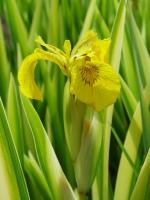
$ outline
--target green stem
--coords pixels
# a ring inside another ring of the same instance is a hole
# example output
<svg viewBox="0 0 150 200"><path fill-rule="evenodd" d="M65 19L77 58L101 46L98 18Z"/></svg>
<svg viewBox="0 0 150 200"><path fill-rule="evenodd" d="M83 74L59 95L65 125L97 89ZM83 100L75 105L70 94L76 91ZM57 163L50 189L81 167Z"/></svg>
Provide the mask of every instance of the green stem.
<svg viewBox="0 0 150 200"><path fill-rule="evenodd" d="M88 200L88 199L87 195L83 193L79 193L79 200Z"/></svg>

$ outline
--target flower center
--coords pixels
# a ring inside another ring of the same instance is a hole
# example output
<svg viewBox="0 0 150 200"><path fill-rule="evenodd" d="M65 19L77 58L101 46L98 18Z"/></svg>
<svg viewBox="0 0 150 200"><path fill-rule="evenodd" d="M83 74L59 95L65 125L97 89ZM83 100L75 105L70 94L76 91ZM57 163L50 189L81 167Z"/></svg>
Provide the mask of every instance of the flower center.
<svg viewBox="0 0 150 200"><path fill-rule="evenodd" d="M97 80L99 76L99 71L97 66L95 65L88 65L86 66L81 68L80 70L81 74L81 78L84 83L90 85L88 86L93 86L93 85Z"/></svg>

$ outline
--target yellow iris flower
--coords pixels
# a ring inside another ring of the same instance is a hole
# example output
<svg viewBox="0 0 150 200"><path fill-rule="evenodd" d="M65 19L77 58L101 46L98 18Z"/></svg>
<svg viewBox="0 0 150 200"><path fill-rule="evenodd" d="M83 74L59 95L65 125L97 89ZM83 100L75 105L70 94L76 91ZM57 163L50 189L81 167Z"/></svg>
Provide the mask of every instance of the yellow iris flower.
<svg viewBox="0 0 150 200"><path fill-rule="evenodd" d="M30 98L35 99L41 100L42 98L40 91L35 82L34 77L34 71L38 60L47 60L53 62L58 65L64 74L67 75L70 81L70 92L79 100L93 107L96 111L100 111L110 104L114 103L119 93L120 89L120 82L119 77L109 63L109 51L111 42L110 38L102 40L98 39L97 35L92 31L88 31L79 41L73 49L71 49L71 44L69 40L64 41L64 51L57 48L44 42L41 37L37 37L36 42L47 49L48 51L38 48L31 54L24 59L19 70L18 77L20 88L23 94Z"/></svg>

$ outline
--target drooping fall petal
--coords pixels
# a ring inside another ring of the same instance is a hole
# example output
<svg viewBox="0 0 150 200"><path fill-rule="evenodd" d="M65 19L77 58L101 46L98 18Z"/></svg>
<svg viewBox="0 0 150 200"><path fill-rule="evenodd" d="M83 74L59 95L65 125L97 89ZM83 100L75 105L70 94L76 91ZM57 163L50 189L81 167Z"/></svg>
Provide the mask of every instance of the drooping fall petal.
<svg viewBox="0 0 150 200"><path fill-rule="evenodd" d="M47 60L56 63L65 73L65 60L61 59L60 58L59 56L53 53L47 52L41 49L36 49L33 54L31 54L24 59L21 65L19 70L18 77L19 82L21 91L24 95L32 99L42 100L42 96L38 87L35 82L34 77L34 73L36 65L38 60Z"/></svg>
<svg viewBox="0 0 150 200"><path fill-rule="evenodd" d="M96 111L100 111L110 104L114 103L119 93L120 89L120 83L119 78L115 71L114 70L110 65L103 63L93 63L87 62L85 66L79 65L81 66L73 67L71 75L71 79L70 92L76 96L76 98L85 103L93 107Z"/></svg>

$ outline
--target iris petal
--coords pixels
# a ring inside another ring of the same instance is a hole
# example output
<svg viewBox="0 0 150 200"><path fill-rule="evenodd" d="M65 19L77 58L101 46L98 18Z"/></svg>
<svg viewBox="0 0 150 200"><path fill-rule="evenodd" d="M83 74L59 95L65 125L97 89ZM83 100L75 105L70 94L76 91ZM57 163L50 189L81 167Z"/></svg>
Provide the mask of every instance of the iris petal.
<svg viewBox="0 0 150 200"><path fill-rule="evenodd" d="M97 59L101 61L102 62L109 63L110 46L111 44L111 38L106 38L108 39L100 40L100 39L96 41L94 45L93 46L93 51L95 52L96 58Z"/></svg>
<svg viewBox="0 0 150 200"><path fill-rule="evenodd" d="M88 31L88 32L83 35L83 36L75 46L72 51L72 55L78 54L78 52L82 52L82 48L83 50L84 52L87 48L87 51L89 51L93 45L96 40L97 42L98 37L97 39L97 35L96 33L92 31Z"/></svg>
<svg viewBox="0 0 150 200"><path fill-rule="evenodd" d="M71 50L71 44L69 40L65 40L64 45L64 50L68 58L70 56Z"/></svg>
<svg viewBox="0 0 150 200"><path fill-rule="evenodd" d="M35 41L48 50L47 52L42 49L36 49L33 54L29 55L22 63L18 76L19 81L21 90L23 94L30 98L37 99L42 99L41 93L34 80L34 71L38 60L48 60L55 63L59 66L63 73L69 77L70 81L70 92L78 99L84 103L88 105L93 107L96 111L100 111L109 105L115 102L120 90L120 82L119 77L114 70L109 64L109 59L111 40L110 38L102 40L98 39L97 34L92 31L89 31L81 38L71 52L71 44L69 40L64 41L64 52L57 48L52 45L46 44L40 36Z"/></svg>
<svg viewBox="0 0 150 200"><path fill-rule="evenodd" d="M35 68L38 58L36 53L34 53L26 57L22 63L21 67L18 74L18 78L20 86L20 89L23 94L29 98L34 99L41 100L42 98L42 96L39 89L36 84L34 78L34 72Z"/></svg>
<svg viewBox="0 0 150 200"><path fill-rule="evenodd" d="M38 87L35 82L34 77L34 73L36 65L38 60L48 60L57 64L62 70L65 74L65 65L64 63L65 61L57 55L53 53L47 52L41 49L36 49L34 53L26 57L23 61L19 70L18 77L20 88L23 94L28 97L34 99L41 100L42 98L42 96Z"/></svg>
<svg viewBox="0 0 150 200"><path fill-rule="evenodd" d="M48 44L45 43L43 39L39 36L38 36L35 41L42 46L46 48L52 53L54 53L60 56L65 56L65 53L58 48L52 45Z"/></svg>
<svg viewBox="0 0 150 200"><path fill-rule="evenodd" d="M76 96L76 98L85 103L93 107L96 111L100 111L110 104L114 103L119 93L120 89L120 83L118 75L116 73L112 67L108 64L104 63L100 63L95 65L95 63L91 64L91 68L89 72L91 76L90 79L89 80L89 75L87 69L86 69L84 73L84 78L82 73L81 75L81 69L84 70L85 66L82 66L74 67L72 71L71 82L70 88L70 92ZM96 67L96 71L92 69L94 69L94 67ZM90 83L91 80L91 85Z"/></svg>

